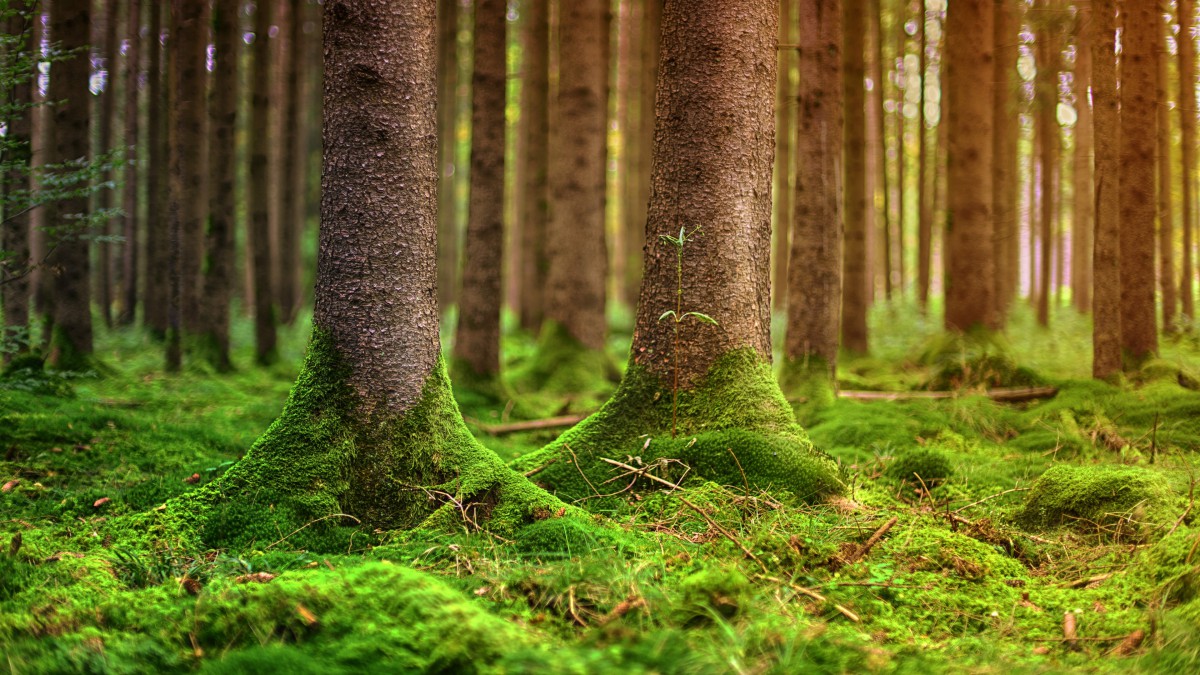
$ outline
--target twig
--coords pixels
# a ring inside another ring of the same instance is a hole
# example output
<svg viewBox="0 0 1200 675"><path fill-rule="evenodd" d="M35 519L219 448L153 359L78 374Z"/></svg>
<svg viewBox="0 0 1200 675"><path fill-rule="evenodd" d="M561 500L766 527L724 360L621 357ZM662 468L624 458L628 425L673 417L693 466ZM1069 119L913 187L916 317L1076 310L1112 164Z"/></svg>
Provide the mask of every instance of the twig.
<svg viewBox="0 0 1200 675"><path fill-rule="evenodd" d="M735 536L717 523L707 514L697 506L689 501L685 497L679 496L680 501L704 518L710 526L711 526L741 549L744 554L758 564L765 574L769 574L769 570L763 561L759 558Z"/></svg>
<svg viewBox="0 0 1200 675"><path fill-rule="evenodd" d="M1090 577L1073 581L1061 586L1065 588L1080 588L1085 587L1093 583L1098 583L1112 577L1114 573L1105 573Z"/></svg>
<svg viewBox="0 0 1200 675"><path fill-rule="evenodd" d="M898 517L893 517L879 528L876 531L862 546L857 548L854 552L845 559L845 564L851 564L866 556L870 551L880 540L898 521Z"/></svg>
<svg viewBox="0 0 1200 675"><path fill-rule="evenodd" d="M1152 431L1149 463L1154 465L1157 452L1157 432L1159 424L1159 419L1160 413L1156 410Z"/></svg>
<svg viewBox="0 0 1200 675"><path fill-rule="evenodd" d="M837 603L831 603L826 597L814 590L771 576L762 576L764 580L785 585L797 593L805 596L819 602L832 604L837 611L850 620L855 623L859 623L861 620L857 614L845 607Z"/></svg>
<svg viewBox="0 0 1200 675"><path fill-rule="evenodd" d="M746 474L739 460L736 455L730 447L727 447L726 450L733 458L739 469L739 471L743 480L746 497L749 497L749 488Z"/></svg>
<svg viewBox="0 0 1200 675"><path fill-rule="evenodd" d="M544 465L535 468L523 473L524 476L528 478L537 474L544 470L555 463L556 463L557 459L552 459Z"/></svg>
<svg viewBox="0 0 1200 675"><path fill-rule="evenodd" d="M611 459L601 457L600 460L609 464L625 469L629 472L648 479L662 484L674 490L679 488L680 486L671 482L649 473L650 466L639 468Z"/></svg>
<svg viewBox="0 0 1200 675"><path fill-rule="evenodd" d="M526 431L556 428L571 426L585 419L587 415L577 414L534 420L530 420L498 424L486 424L478 420L469 417L468 421L475 425L483 432L493 436Z"/></svg>
<svg viewBox="0 0 1200 675"><path fill-rule="evenodd" d="M570 453L573 459L573 463L578 472L586 483L591 487L596 496L600 496L601 494L591 482L579 465L577 456L568 444L564 443L564 446Z"/></svg>
<svg viewBox="0 0 1200 675"><path fill-rule="evenodd" d="M952 512L956 514L962 511L1008 493L1026 491L1030 490L1030 488L1012 488L989 496L961 507Z"/></svg>
<svg viewBox="0 0 1200 675"><path fill-rule="evenodd" d="M576 603L574 591L574 587L573 585L568 588L568 596L569 602L568 607L571 617L576 624L585 629L588 625L578 614L576 610Z"/></svg>
<svg viewBox="0 0 1200 675"><path fill-rule="evenodd" d="M341 513L330 514L311 521L303 525L277 541L267 546L264 550L268 550L286 540L292 536L312 525L330 518L341 517L347 518L352 520L357 524L362 524L359 519L349 514Z"/></svg>

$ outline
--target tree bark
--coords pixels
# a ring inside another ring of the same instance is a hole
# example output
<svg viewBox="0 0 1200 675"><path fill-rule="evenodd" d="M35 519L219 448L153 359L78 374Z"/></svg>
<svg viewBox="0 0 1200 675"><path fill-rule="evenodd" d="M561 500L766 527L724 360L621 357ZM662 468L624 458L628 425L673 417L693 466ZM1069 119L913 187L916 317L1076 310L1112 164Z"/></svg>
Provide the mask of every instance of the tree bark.
<svg viewBox="0 0 1200 675"><path fill-rule="evenodd" d="M788 319L785 346L785 372L796 363L805 372L819 372L832 379L836 372L841 294L843 213L842 208L843 95L842 86L842 8L840 0L801 0L799 10L799 51L800 88L797 97L798 129L796 154L796 195L790 255L797 264L789 267Z"/></svg>
<svg viewBox="0 0 1200 675"><path fill-rule="evenodd" d="M54 248L48 259L49 273L52 277L53 331L50 360L57 367L68 370L84 368L93 350L93 336L91 316L91 269L87 235L91 234L87 196L73 196L46 205L46 224L56 230L56 237L47 244ZM89 0L58 0L50 5L49 36L68 55L52 65L46 99L55 102L48 120L48 164L59 164L90 159L89 134L90 65L84 49L89 39L91 9Z"/></svg>
<svg viewBox="0 0 1200 675"><path fill-rule="evenodd" d="M1155 139L1156 111L1154 51L1156 33L1160 28L1156 3L1131 3L1123 8L1121 72L1120 250L1121 344L1127 367L1136 367L1157 353L1157 331L1155 305L1155 170Z"/></svg>
<svg viewBox="0 0 1200 675"><path fill-rule="evenodd" d="M548 262L545 251L550 204L549 199L549 39L550 35L549 0L529 0L526 7L521 116L524 146L521 160L524 164L525 182L521 214L522 222L520 245L523 249L524 263L518 272L521 276L521 297L520 310L521 326L530 331L539 331L544 317L544 291Z"/></svg>
<svg viewBox="0 0 1200 675"><path fill-rule="evenodd" d="M156 336L163 337L167 334L170 276L169 223L167 211L168 171L167 142L166 69L166 49L160 37L168 33L169 11L164 12L165 0L149 0L149 20L151 40L148 49L149 55L147 71L147 154L148 160L146 184L147 221L146 232L146 275L143 299L144 322Z"/></svg>
<svg viewBox="0 0 1200 675"><path fill-rule="evenodd" d="M454 377L462 382L477 379L485 383L496 380L501 370L499 354L503 247L504 140L505 130L504 112L506 89L505 49L506 3L502 0L476 0L474 31L474 70L472 78L472 120L469 210L457 331L454 350L455 364Z"/></svg>
<svg viewBox="0 0 1200 675"><path fill-rule="evenodd" d="M1196 39L1192 37L1195 25L1195 0L1178 0L1178 13L1180 28L1178 59L1178 70L1180 85L1181 172L1182 178L1181 224L1183 249L1181 259L1181 274L1180 295L1182 320L1190 324L1195 318L1195 306L1193 288L1195 281L1195 270L1193 254L1196 220L1196 152L1197 142L1196 123L1198 106L1195 88L1196 74Z"/></svg>
<svg viewBox="0 0 1200 675"><path fill-rule="evenodd" d="M301 244L305 230L305 156L306 140L303 132L305 104L300 70L305 52L301 4L289 0L284 2L286 18L279 21L281 33L287 32L284 49L286 56L282 70L284 74L284 100L281 104L283 114L279 140L282 159L278 178L280 201L279 209L280 227L280 266L278 295L280 320L289 326L294 323L303 304Z"/></svg>
<svg viewBox="0 0 1200 675"><path fill-rule="evenodd" d="M257 5L254 18L254 39L251 50L251 68L249 80L251 102L250 117L249 168L247 176L247 200L249 223L246 240L252 274L256 361L264 366L277 360L276 310L271 265L270 152L271 102L269 98L272 69L269 30L272 23L272 2L265 0Z"/></svg>
<svg viewBox="0 0 1200 675"><path fill-rule="evenodd" d="M906 290L906 235L907 195L907 119L905 113L907 102L907 44L908 36L906 30L908 0L896 0L894 5L893 24L895 42L894 69L896 83L894 121L896 165L896 216L892 249L895 291L903 300Z"/></svg>
<svg viewBox="0 0 1200 675"><path fill-rule="evenodd" d="M1077 312L1086 313L1091 310L1092 298L1092 236L1095 224L1094 170L1093 166L1094 138L1092 108L1089 98L1092 75L1091 34L1090 23L1092 19L1090 4L1084 4L1079 7L1076 24L1076 44L1074 78L1074 95L1077 114L1074 136L1072 246L1072 297Z"/></svg>
<svg viewBox="0 0 1200 675"><path fill-rule="evenodd" d="M1047 15L1043 20L1043 25L1037 36L1037 71L1035 87L1036 129L1041 166L1040 183L1040 233L1041 246L1039 259L1040 281L1037 292L1036 320L1040 326L1048 326L1050 302L1052 291L1052 257L1056 248L1054 234L1057 228L1058 200L1055 181L1060 151L1060 138L1056 112L1058 97L1059 48L1049 15L1053 10L1049 0L1043 0L1041 8Z"/></svg>
<svg viewBox="0 0 1200 675"><path fill-rule="evenodd" d="M889 179L886 124L887 116L884 106L887 91L886 80L887 70L884 59L881 0L868 0L869 40L868 76L874 85L868 95L870 102L869 124L871 129L870 150L874 158L870 168L871 174L876 182L869 194L871 208L878 218L878 231L871 230L868 235L874 247L875 258L872 262L870 275L871 299L877 285L876 276L882 276L885 300L890 302L892 294L892 261L891 252L892 230L892 184ZM877 193L882 200L880 209L875 209Z"/></svg>
<svg viewBox="0 0 1200 675"><path fill-rule="evenodd" d="M6 195L3 221L0 225L0 249L10 257L0 265L0 302L4 312L0 317L0 344L20 353L28 349L31 292L32 288L30 274L35 261L31 254L31 218L19 199ZM24 191L31 188L32 140L32 121L36 73L25 72L10 77L11 86L3 93L14 108L6 121L6 155L3 159L9 166L4 182L6 190ZM34 25L40 17L28 2L10 3L5 30L13 39L12 45L26 55L33 55L38 47L34 41ZM5 360L12 355L4 351Z"/></svg>
<svg viewBox="0 0 1200 675"><path fill-rule="evenodd" d="M779 0L780 18L778 31L777 70L775 113L775 159L773 168L772 253L772 307L774 311L785 311L789 295L789 240L795 215L793 205L793 177L797 137L797 118L796 97L791 77L797 49L792 46L798 44L794 36L797 13L797 0Z"/></svg>
<svg viewBox="0 0 1200 675"><path fill-rule="evenodd" d="M1120 100L1117 88L1115 37L1117 0L1092 0L1091 44L1093 68L1092 93L1095 148L1095 199L1096 203L1093 258L1093 377L1100 379L1109 378L1121 370L1121 296L1120 201L1120 155L1122 127L1119 112Z"/></svg>
<svg viewBox="0 0 1200 675"><path fill-rule="evenodd" d="M1171 332L1176 329L1177 319L1179 282L1176 277L1174 257L1174 224L1171 134L1169 98L1168 56L1164 39L1164 26L1160 23L1156 24L1155 41L1153 52L1156 75L1156 146L1157 186L1159 285L1161 291L1162 325L1165 331Z"/></svg>
<svg viewBox="0 0 1200 675"><path fill-rule="evenodd" d="M926 9L925 0L918 0L920 8L919 16L920 28L920 97L918 117L918 188L917 283L918 303L923 312L927 309L930 289L931 271L931 247L933 212L932 207L933 189L929 181L937 173L929 171L930 160L927 107L930 103L927 93L929 88L929 65L928 52L931 47L928 41L927 25L933 20Z"/></svg>
<svg viewBox="0 0 1200 675"><path fill-rule="evenodd" d="M439 150L438 215L438 263L437 292L440 311L444 313L453 303L457 294L458 262L457 201L455 192L457 168L455 158L457 142L459 67L458 58L459 2L442 1L437 3L438 21L438 125ZM529 53L525 51L522 58L529 59ZM522 107L522 118L527 114ZM523 90L529 83L524 80ZM548 0L540 0L543 4Z"/></svg>
<svg viewBox="0 0 1200 675"><path fill-rule="evenodd" d="M124 241L120 249L121 279L121 295L117 320L120 325L130 325L135 321L139 282L139 248L141 240L139 236L138 199L141 163L138 156L140 123L139 96L142 69L141 60L141 0L125 0L127 47L123 63L124 99L124 114L123 145L125 152L123 195L123 214L119 220Z"/></svg>
<svg viewBox="0 0 1200 675"><path fill-rule="evenodd" d="M644 263L649 200L652 180L652 163L655 127L656 93L659 66L664 0L642 0L641 59L639 117L639 127L636 133L639 146L634 201L637 209L630 233L630 248L637 252L635 262L628 267L629 274L626 283L631 297L638 296Z"/></svg>
<svg viewBox="0 0 1200 675"><path fill-rule="evenodd" d="M995 129L993 139L992 196L995 224L993 255L995 304L998 322L1004 324L1014 293L1013 251L1018 241L1017 210L1017 141L1020 130L1015 102L1017 63L1020 50L1019 27L1012 2L1008 0L995 0L994 46L996 57L994 63L993 122Z"/></svg>
<svg viewBox="0 0 1200 675"><path fill-rule="evenodd" d="M860 8L845 6L844 13L843 99L845 107L844 194L844 233L841 332L842 346L850 352L862 354L868 351L867 324L868 286L871 282L867 262L867 214L874 206L868 201L867 182L866 109L864 44L865 22Z"/></svg>
<svg viewBox="0 0 1200 675"><path fill-rule="evenodd" d="M117 63L119 52L119 33L118 29L120 2L112 0L104 5L102 52L104 76L104 86L99 98L98 145L96 155L102 155L114 151L113 134L116 118L115 114L118 97ZM106 326L113 327L114 277L114 245L102 240L95 246L96 276L96 299L101 316ZM109 213L116 205L116 191L110 188L100 188L96 197L97 206ZM105 217L100 229L105 238L109 239L116 234L116 218ZM108 162L99 180L106 184L112 184L116 181L112 163Z"/></svg>
<svg viewBox="0 0 1200 675"><path fill-rule="evenodd" d="M945 325L948 330L965 331L976 327L997 328L999 323L995 312L992 204L993 103L994 51L994 13L991 0L956 0L947 11L946 39L949 157L947 172L948 226L946 242L947 272Z"/></svg>

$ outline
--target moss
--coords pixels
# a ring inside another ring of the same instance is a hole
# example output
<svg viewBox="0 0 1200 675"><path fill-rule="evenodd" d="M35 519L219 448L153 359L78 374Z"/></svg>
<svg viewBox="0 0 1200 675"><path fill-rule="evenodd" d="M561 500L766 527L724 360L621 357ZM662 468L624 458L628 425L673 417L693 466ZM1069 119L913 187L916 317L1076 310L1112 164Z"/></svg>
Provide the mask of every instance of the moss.
<svg viewBox="0 0 1200 675"><path fill-rule="evenodd" d="M823 359L814 356L804 360L784 359L779 378L781 388L787 396L798 419L804 422L812 421L817 413L832 406L837 401L836 381L828 363Z"/></svg>
<svg viewBox="0 0 1200 675"><path fill-rule="evenodd" d="M887 475L897 480L914 483L922 483L927 486L933 487L942 483L953 475L953 468L950 456L940 449L933 447L922 447L908 450L901 453L889 464L886 471Z"/></svg>
<svg viewBox="0 0 1200 675"><path fill-rule="evenodd" d="M587 348L569 333L565 327L555 321L547 320L542 328L535 353L513 373L512 380L517 391L562 395L596 394L605 395L612 391L614 383L619 379L619 372L607 352Z"/></svg>
<svg viewBox="0 0 1200 675"><path fill-rule="evenodd" d="M980 329L962 333L949 333L936 337L925 346L918 358L918 362L931 368L932 373L925 387L932 390L944 390L966 388L1020 387L1040 384L1044 381L1034 372L1017 364L1009 345L999 333Z"/></svg>
<svg viewBox="0 0 1200 675"><path fill-rule="evenodd" d="M1161 522L1169 516L1167 508L1179 500L1161 474L1140 467L1103 465L1081 467L1060 464L1050 468L1033 485L1023 510L1017 520L1027 527L1042 528L1068 524L1075 524L1091 532L1099 528L1110 534L1136 535L1144 525Z"/></svg>
<svg viewBox="0 0 1200 675"><path fill-rule="evenodd" d="M596 495L621 492L627 481L607 481L624 472L602 459L657 465L666 476L680 476L686 467L687 478L703 478L730 485L744 485L757 489L783 489L810 501L845 489L838 468L831 458L816 449L796 421L769 367L753 350L734 350L720 357L697 388L679 391L676 435L672 437L672 392L639 366L631 364L618 390L602 409L539 451L520 458L514 464L521 471L540 469L535 479L566 500L588 500L585 505L592 510L612 505L611 499Z"/></svg>
<svg viewBox="0 0 1200 675"><path fill-rule="evenodd" d="M610 527L605 527L581 518L549 517L524 526L516 533L517 549L528 556L542 559L571 558L602 550L621 552L629 550L633 545L632 537Z"/></svg>
<svg viewBox="0 0 1200 675"><path fill-rule="evenodd" d="M679 583L679 601L678 610L684 623L694 623L713 619L713 614L726 619L732 618L750 602L751 592L751 584L744 574L734 566L702 569L687 576Z"/></svg>

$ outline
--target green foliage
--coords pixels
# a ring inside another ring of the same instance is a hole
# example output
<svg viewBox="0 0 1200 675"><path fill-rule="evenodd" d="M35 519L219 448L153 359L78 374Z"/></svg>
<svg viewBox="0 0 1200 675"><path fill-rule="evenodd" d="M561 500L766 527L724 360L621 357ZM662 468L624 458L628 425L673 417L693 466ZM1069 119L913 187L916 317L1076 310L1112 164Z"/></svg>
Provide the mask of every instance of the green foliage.
<svg viewBox="0 0 1200 675"><path fill-rule="evenodd" d="M908 450L897 456L888 466L886 473L891 477L901 481L932 487L939 485L952 476L954 472L950 455L935 447L922 447Z"/></svg>
<svg viewBox="0 0 1200 675"><path fill-rule="evenodd" d="M935 390L1031 386L1042 383L1041 378L1030 369L1020 366L1015 359L1011 348L1000 333L979 329L964 333L948 333L935 337L925 346L917 360L922 364L932 368L933 372L926 387Z"/></svg>
<svg viewBox="0 0 1200 675"><path fill-rule="evenodd" d="M1045 472L1033 486L1019 519L1029 527L1051 527L1061 525L1072 525L1088 530L1100 530L1117 537L1138 534L1144 526L1162 521L1168 514L1166 507L1176 505L1178 500L1165 479L1154 471L1138 467L1105 465L1083 466L1056 465Z"/></svg>
<svg viewBox="0 0 1200 675"><path fill-rule="evenodd" d="M698 621L710 621L715 618L731 619L749 603L752 593L752 586L744 574L736 568L730 567L704 568L685 577L679 582L680 602L680 610L683 622L689 624Z"/></svg>
<svg viewBox="0 0 1200 675"><path fill-rule="evenodd" d="M542 327L535 353L515 368L512 379L515 390L524 394L534 394L560 401L564 398L571 400L573 407L595 408L614 388L613 383L619 379L619 374L611 357L605 352L586 348L559 323L548 320Z"/></svg>

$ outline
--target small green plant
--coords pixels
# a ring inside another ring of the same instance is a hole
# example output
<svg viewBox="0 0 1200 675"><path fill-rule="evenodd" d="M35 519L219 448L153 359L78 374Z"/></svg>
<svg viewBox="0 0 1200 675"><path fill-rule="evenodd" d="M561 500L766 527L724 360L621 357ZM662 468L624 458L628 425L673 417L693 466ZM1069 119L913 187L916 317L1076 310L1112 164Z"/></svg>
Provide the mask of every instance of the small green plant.
<svg viewBox="0 0 1200 675"><path fill-rule="evenodd" d="M683 312L683 275L682 258L684 246L696 236L700 228L695 228L689 234L682 225L678 236L660 235L660 238L674 247L676 254L677 288L675 309L668 310L659 317L659 322L670 317L673 322L673 375L672 398L672 424L671 433L673 439L677 434L677 412L679 381L679 342L680 326L688 317L716 326L718 322L706 314L696 311Z"/></svg>

